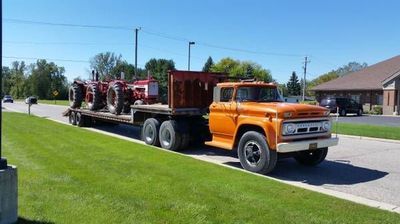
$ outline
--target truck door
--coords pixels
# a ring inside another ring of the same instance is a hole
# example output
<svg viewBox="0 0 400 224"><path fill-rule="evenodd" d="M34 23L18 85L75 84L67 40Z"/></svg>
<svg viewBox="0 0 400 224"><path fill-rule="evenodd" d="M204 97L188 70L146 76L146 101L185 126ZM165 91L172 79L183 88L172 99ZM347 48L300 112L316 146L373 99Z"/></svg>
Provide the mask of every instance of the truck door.
<svg viewBox="0 0 400 224"><path fill-rule="evenodd" d="M233 136L235 132L237 119L237 113L236 102L233 101L233 97L234 89L233 87L216 87L214 90L214 102L210 105L209 123L210 131L214 134L218 134L226 136Z"/></svg>

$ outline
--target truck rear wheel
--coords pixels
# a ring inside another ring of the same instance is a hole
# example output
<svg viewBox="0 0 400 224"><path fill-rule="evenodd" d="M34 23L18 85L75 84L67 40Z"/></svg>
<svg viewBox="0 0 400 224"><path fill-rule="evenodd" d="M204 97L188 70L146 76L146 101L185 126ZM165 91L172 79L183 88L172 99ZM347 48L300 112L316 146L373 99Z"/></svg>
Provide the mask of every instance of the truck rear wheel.
<svg viewBox="0 0 400 224"><path fill-rule="evenodd" d="M267 141L266 137L260 133L255 131L248 131L242 136L239 142L238 149L238 155L241 164L244 169L253 172L264 174L271 172L275 168L277 160L277 152L273 150L270 150Z"/></svg>
<svg viewBox="0 0 400 224"><path fill-rule="evenodd" d="M156 146L160 146L159 138L158 134L159 134L160 127L160 123L157 119L153 118L150 118L146 120L145 121L142 128L142 139L146 144Z"/></svg>
<svg viewBox="0 0 400 224"><path fill-rule="evenodd" d="M328 149L329 148L321 148L316 150L310 151L310 150L298 152L296 156L294 157L297 162L303 165L310 166L314 166L319 164L323 161L324 161L327 155Z"/></svg>
<svg viewBox="0 0 400 224"><path fill-rule="evenodd" d="M71 108L80 108L83 100L83 95L81 87L76 83L74 83L69 89L69 96L68 94L69 99L69 103Z"/></svg>
<svg viewBox="0 0 400 224"><path fill-rule="evenodd" d="M96 84L92 83L93 84L88 85L86 93L85 101L87 106L88 106L88 109L92 111L100 109L103 107L103 102L101 98L101 94L100 90Z"/></svg>
<svg viewBox="0 0 400 224"><path fill-rule="evenodd" d="M161 124L159 132L159 137L160 143L162 148L174 151L178 151L180 149L181 143L181 135L178 131L178 125L176 121L174 120L166 120Z"/></svg>
<svg viewBox="0 0 400 224"><path fill-rule="evenodd" d="M120 84L119 83L115 83L109 87L107 93L107 107L110 112L114 114L118 115L121 113L124 106L124 99L123 90Z"/></svg>

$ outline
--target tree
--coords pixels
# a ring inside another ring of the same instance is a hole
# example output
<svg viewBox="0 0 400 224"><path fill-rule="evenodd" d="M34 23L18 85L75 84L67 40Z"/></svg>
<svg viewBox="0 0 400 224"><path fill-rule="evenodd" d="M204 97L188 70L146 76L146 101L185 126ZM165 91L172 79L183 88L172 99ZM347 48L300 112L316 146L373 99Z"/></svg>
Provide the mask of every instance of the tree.
<svg viewBox="0 0 400 224"><path fill-rule="evenodd" d="M286 86L287 86L288 94L290 96L299 96L301 93L301 85L299 81L295 71L293 71L291 76Z"/></svg>
<svg viewBox="0 0 400 224"><path fill-rule="evenodd" d="M125 61L121 61L120 63L116 64L116 66L112 68L111 72L110 73L112 77L119 77L121 76L121 72L123 72L125 76L125 80L133 80L135 71L135 69L134 65L130 64L129 63Z"/></svg>
<svg viewBox="0 0 400 224"><path fill-rule="evenodd" d="M96 71L99 73L100 79L105 79L107 75L112 76L109 78L115 78L115 76L113 76L112 71L115 67L122 63L123 63L121 54L117 56L115 53L108 52L104 52L106 53L100 53L91 58L90 63L90 67L91 69Z"/></svg>
<svg viewBox="0 0 400 224"><path fill-rule="evenodd" d="M344 65L335 70L335 71L339 76L343 76L348 74L352 72L358 71L362 69L363 69L368 66L367 63L366 63L351 62L346 65Z"/></svg>
<svg viewBox="0 0 400 224"><path fill-rule="evenodd" d="M12 81L11 78L12 74L10 68L6 66L3 66L2 69L2 91L0 97L3 98L4 96L5 95L10 94L12 85Z"/></svg>
<svg viewBox="0 0 400 224"><path fill-rule="evenodd" d="M167 96L168 69L169 70L175 70L175 64L173 60L161 59L157 59L153 58L148 61L145 65L145 67L146 71L150 73L159 83L159 94L162 102L166 102Z"/></svg>
<svg viewBox="0 0 400 224"><path fill-rule="evenodd" d="M212 60L211 56L209 56L206 62L203 67L202 71L205 72L210 72L211 68L214 64L213 59Z"/></svg>
<svg viewBox="0 0 400 224"><path fill-rule="evenodd" d="M11 70L11 74L10 79L11 77L10 84L11 84L10 93L14 98L20 98L24 97L25 85L25 81L26 79L24 73L26 69L26 66L24 61L18 62L20 61L15 61L13 62L12 63Z"/></svg>
<svg viewBox="0 0 400 224"><path fill-rule="evenodd" d="M27 79L26 85L25 96L34 95L42 99L54 99L53 91L57 90L59 93L58 99L66 99L68 94L68 85L66 77L64 75L65 71L64 67L59 67L53 62L49 62L49 63L45 60L36 60L38 61L30 66L30 74Z"/></svg>
<svg viewBox="0 0 400 224"><path fill-rule="evenodd" d="M284 84L279 84L278 87L283 97L287 97L288 95L288 90L286 85Z"/></svg>
<svg viewBox="0 0 400 224"><path fill-rule="evenodd" d="M350 62L346 65L344 65L336 69L321 75L314 79L310 81L308 85L306 86L308 95L314 95L314 92L309 90L316 86L321 84L335 79L339 77L344 76L352 72L358 71L368 66L367 63Z"/></svg>
<svg viewBox="0 0 400 224"><path fill-rule="evenodd" d="M231 77L254 77L258 79L259 80L267 82L272 82L273 80L269 70L267 70L263 68L259 64L249 61L243 61L235 60L231 58L227 57L222 59L217 63L212 66L211 67L211 71L214 72L219 72L226 73Z"/></svg>

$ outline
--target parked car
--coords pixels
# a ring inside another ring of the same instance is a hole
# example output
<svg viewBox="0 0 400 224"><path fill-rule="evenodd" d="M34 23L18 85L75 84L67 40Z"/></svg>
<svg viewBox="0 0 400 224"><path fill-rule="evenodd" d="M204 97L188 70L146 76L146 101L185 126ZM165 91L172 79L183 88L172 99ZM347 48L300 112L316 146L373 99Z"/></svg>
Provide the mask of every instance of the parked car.
<svg viewBox="0 0 400 224"><path fill-rule="evenodd" d="M3 103L8 103L6 102L13 103L13 99L12 96L8 95L5 95L3 98Z"/></svg>
<svg viewBox="0 0 400 224"><path fill-rule="evenodd" d="M31 96L27 98L26 97L25 102L27 104L37 104L37 98L33 96Z"/></svg>
<svg viewBox="0 0 400 224"><path fill-rule="evenodd" d="M332 112L330 113L334 113L338 112L340 116L345 116L349 113L354 113L358 115L358 116L362 116L363 112L363 110L362 105L358 103L352 99L346 98L333 97L329 97L329 98L322 99L319 105L323 107L327 108Z"/></svg>

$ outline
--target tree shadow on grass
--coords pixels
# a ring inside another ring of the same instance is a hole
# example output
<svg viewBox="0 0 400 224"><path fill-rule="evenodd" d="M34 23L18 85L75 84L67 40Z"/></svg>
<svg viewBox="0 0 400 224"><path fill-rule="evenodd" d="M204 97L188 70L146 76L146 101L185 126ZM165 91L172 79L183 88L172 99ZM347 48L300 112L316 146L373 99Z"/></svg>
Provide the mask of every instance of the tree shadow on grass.
<svg viewBox="0 0 400 224"><path fill-rule="evenodd" d="M300 182L318 186L326 184L337 185L350 185L373 181L385 177L389 173L381 171L352 165L348 161L336 160L326 160L320 164L314 167L310 167L301 165L291 158L279 160L275 169L268 176L283 180ZM225 164L241 168L240 162L230 162Z"/></svg>
<svg viewBox="0 0 400 224"><path fill-rule="evenodd" d="M22 217L18 217L18 219L17 223L20 224L54 224L54 222L44 221L34 220L30 220L26 218Z"/></svg>

